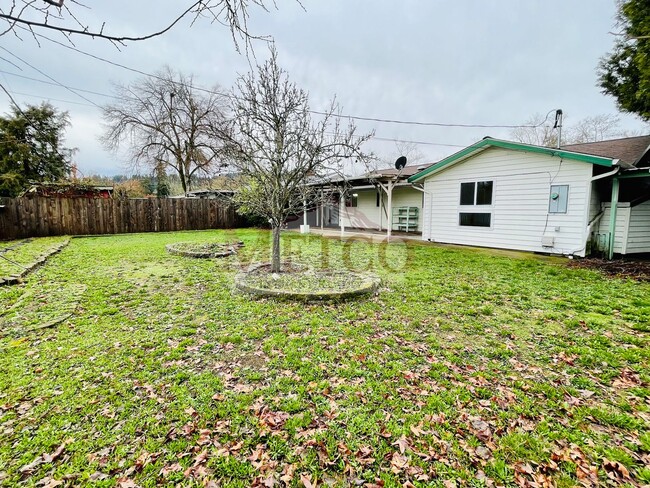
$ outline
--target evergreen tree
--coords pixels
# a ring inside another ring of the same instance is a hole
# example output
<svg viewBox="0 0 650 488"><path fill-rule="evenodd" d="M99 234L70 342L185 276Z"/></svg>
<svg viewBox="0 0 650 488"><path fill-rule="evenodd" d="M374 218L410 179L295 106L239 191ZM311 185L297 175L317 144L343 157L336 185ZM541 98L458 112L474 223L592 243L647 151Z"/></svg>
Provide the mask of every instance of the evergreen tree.
<svg viewBox="0 0 650 488"><path fill-rule="evenodd" d="M163 162L159 162L155 168L156 186L156 193L157 197L161 198L165 198L169 197L170 193L170 187L165 169L165 166Z"/></svg>
<svg viewBox="0 0 650 488"><path fill-rule="evenodd" d="M44 103L39 106L28 106L24 110L15 105L11 106L11 113L0 118L0 189L0 196L15 197L27 188L31 182L52 182L66 178L71 168L71 156L75 150L64 147L64 131L70 124L67 112L59 112L50 104Z"/></svg>
<svg viewBox="0 0 650 488"><path fill-rule="evenodd" d="M598 70L598 83L604 93L615 97L620 110L636 114L646 121L650 121L650 2L646 0L620 0L618 8L618 24L621 32L617 34L621 37L616 41L613 52L601 59Z"/></svg>

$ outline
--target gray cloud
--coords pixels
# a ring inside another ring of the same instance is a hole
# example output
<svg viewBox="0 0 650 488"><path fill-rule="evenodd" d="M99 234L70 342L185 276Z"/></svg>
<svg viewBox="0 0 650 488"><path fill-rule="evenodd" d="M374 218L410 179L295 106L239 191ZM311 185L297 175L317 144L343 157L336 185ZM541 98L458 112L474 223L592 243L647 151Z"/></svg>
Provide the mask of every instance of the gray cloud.
<svg viewBox="0 0 650 488"><path fill-rule="evenodd" d="M519 124L531 115L562 107L570 120L616 111L613 100L602 95L595 84L597 59L611 49L615 6L612 0L540 1L502 0L498 2L419 0L393 2L386 0L304 0L305 12L295 1L280 0L277 9L251 11L250 27L253 33L274 35L282 63L294 81L310 92L313 109L322 108L335 94L345 113L371 117L456 123ZM117 49L104 41L75 37L77 48L146 72L154 72L165 64L195 76L196 84L208 87L218 84L229 88L239 74L249 70L249 59L235 52L228 29L199 20L191 29L186 21L163 37ZM123 172L124 156L106 153L96 140L101 131L99 110L66 89L1 74L0 81L13 92L28 93L37 97L15 96L22 103L37 103L41 97L70 112L73 126L68 135L69 143L80 148L77 159L82 172L112 174ZM6 34L1 45L63 84L107 94L111 93L111 80L127 83L139 75L88 57L43 40L40 47L26 34L22 41ZM136 34L157 29L180 10L177 1L140 2L119 0L99 3L82 14L97 26L104 21L112 32ZM358 122L361 130L374 130L381 137L466 145L484 136L508 137L508 129L470 129L423 127ZM452 147L424 145L419 148L429 159L437 159L455 151ZM22 64L23 72L0 59L0 70L41 79L45 76ZM374 140L370 147L378 154L394 153L394 143ZM623 116L624 129L641 129L646 126L631 116ZM105 96L81 93L99 106L109 100ZM266 56L265 44L257 42L254 50L259 60ZM8 110L7 98L0 98L0 111ZM60 41L66 40L52 32L46 34Z"/></svg>

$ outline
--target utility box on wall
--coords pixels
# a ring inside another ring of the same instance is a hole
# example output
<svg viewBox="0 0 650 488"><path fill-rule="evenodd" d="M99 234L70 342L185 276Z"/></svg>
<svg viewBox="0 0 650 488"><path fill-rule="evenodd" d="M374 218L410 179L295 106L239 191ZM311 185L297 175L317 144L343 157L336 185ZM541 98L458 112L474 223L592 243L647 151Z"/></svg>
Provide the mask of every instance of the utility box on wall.
<svg viewBox="0 0 650 488"><path fill-rule="evenodd" d="M554 245L555 237L551 235L543 235L542 238L541 243L543 247L550 247L550 248L554 247Z"/></svg>
<svg viewBox="0 0 650 488"><path fill-rule="evenodd" d="M569 185L551 185L550 191L549 202L549 213L567 213L568 203L568 197Z"/></svg>

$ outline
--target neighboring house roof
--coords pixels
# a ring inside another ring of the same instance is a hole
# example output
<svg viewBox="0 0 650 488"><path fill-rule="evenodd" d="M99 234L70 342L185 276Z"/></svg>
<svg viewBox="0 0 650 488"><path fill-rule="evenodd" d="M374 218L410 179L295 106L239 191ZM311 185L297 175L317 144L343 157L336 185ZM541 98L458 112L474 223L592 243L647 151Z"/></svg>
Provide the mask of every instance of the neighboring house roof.
<svg viewBox="0 0 650 488"><path fill-rule="evenodd" d="M630 137L602 141L568 145L562 146L562 149L582 153L618 159L622 167L634 167L643 159L650 147L650 135Z"/></svg>
<svg viewBox="0 0 650 488"><path fill-rule="evenodd" d="M400 176L402 178L410 177L423 170L429 167L435 163L428 163L426 164L421 164L410 166L406 166L400 171L394 168L382 169L376 170L368 173L366 177L370 178L375 177L375 178Z"/></svg>
<svg viewBox="0 0 650 488"><path fill-rule="evenodd" d="M40 182L38 183L33 183L30 188L23 192L21 196L25 196L29 195L36 196L57 197L66 198L64 197L109 198L113 195L114 186L103 186L69 182Z"/></svg>
<svg viewBox="0 0 650 488"><path fill-rule="evenodd" d="M317 180L313 180L309 184L315 186L324 186L334 184L340 184L354 186L372 185L373 181L384 180L390 180L404 182L411 176L429 167L432 163L427 163L410 166L405 166L401 171L394 168L379 169L367 172L361 175L348 177L340 175L334 175Z"/></svg>
<svg viewBox="0 0 650 488"><path fill-rule="evenodd" d="M232 195L236 192L234 190L218 189L204 189L200 190L188 191L185 196L190 197L211 196Z"/></svg>
<svg viewBox="0 0 650 488"><path fill-rule="evenodd" d="M480 141L432 165L407 179L411 183L416 182L449 166L465 160L491 147L495 147L526 152L544 154L587 163L609 167L618 163L618 159L614 157L606 157L597 155L587 154L569 150L545 147L485 137Z"/></svg>

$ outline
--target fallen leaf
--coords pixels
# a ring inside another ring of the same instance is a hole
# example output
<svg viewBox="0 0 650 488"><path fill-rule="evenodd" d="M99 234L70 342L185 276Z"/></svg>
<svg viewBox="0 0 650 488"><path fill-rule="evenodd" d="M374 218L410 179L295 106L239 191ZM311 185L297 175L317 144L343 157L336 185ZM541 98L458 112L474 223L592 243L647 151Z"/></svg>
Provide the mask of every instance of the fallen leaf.
<svg viewBox="0 0 650 488"><path fill-rule="evenodd" d="M405 450L409 447L409 443L407 439L403 434L398 440L391 444L398 447L401 454L404 454Z"/></svg>
<svg viewBox="0 0 650 488"><path fill-rule="evenodd" d="M307 474L302 473L300 476L300 480L304 487L307 488L314 488L316 487L316 483L312 484L311 479L311 477Z"/></svg>
<svg viewBox="0 0 650 488"><path fill-rule="evenodd" d="M62 443L52 454L44 454L43 457L43 461L47 463L50 463L57 459L63 452L66 446L66 444L70 442L70 440L67 440Z"/></svg>
<svg viewBox="0 0 650 488"><path fill-rule="evenodd" d="M404 469L408 466L409 462L407 457L395 452L391 459L391 470L396 474L400 473Z"/></svg>
<svg viewBox="0 0 650 488"><path fill-rule="evenodd" d="M174 472L178 472L182 470L182 466L178 463L173 463L175 464L165 466L161 469L160 474L161 476L165 477L170 473Z"/></svg>
<svg viewBox="0 0 650 488"><path fill-rule="evenodd" d="M604 457L602 466L606 473L609 478L615 481L623 480L630 481L630 475L628 469L623 465L619 462L615 461L611 461L605 458Z"/></svg>
<svg viewBox="0 0 650 488"><path fill-rule="evenodd" d="M57 480L53 478L48 477L43 479L36 483L37 485L42 487L45 488L54 488L63 484L64 482L61 480Z"/></svg>
<svg viewBox="0 0 650 488"><path fill-rule="evenodd" d="M482 459L487 460L491 458L492 457L491 452L487 447L483 446L478 446L475 450L476 454Z"/></svg>
<svg viewBox="0 0 650 488"><path fill-rule="evenodd" d="M121 488L138 488L138 485L132 480L128 478L118 478L117 483L118 481L118 487Z"/></svg>

